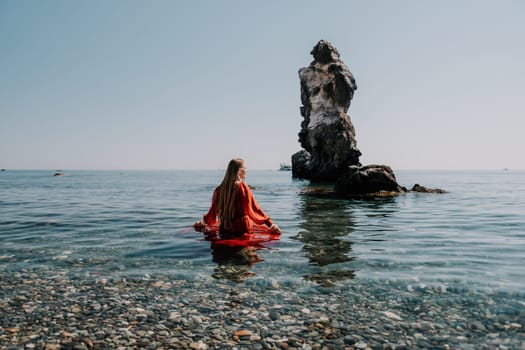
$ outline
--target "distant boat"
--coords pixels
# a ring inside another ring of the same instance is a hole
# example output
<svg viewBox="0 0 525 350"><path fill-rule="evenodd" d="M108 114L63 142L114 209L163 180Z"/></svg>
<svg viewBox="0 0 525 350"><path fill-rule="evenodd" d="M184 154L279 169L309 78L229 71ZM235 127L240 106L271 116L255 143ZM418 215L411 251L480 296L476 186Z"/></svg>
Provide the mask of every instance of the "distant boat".
<svg viewBox="0 0 525 350"><path fill-rule="evenodd" d="M279 170L282 171L290 171L292 170L292 166L284 163L281 163L280 166Z"/></svg>

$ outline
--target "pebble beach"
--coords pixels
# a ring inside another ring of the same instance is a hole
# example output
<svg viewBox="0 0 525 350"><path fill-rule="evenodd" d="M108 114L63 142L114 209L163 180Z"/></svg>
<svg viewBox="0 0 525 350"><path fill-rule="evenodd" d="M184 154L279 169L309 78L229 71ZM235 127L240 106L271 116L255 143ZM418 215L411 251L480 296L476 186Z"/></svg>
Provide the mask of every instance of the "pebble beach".
<svg viewBox="0 0 525 350"><path fill-rule="evenodd" d="M107 278L87 274L74 276L66 270L34 269L3 274L0 278L0 348L7 349L312 349L525 349L525 299L523 294L510 295L488 290L475 292L455 287L414 285L375 282L334 286L279 284L276 280L252 279L237 282L212 278L193 281L166 276Z"/></svg>

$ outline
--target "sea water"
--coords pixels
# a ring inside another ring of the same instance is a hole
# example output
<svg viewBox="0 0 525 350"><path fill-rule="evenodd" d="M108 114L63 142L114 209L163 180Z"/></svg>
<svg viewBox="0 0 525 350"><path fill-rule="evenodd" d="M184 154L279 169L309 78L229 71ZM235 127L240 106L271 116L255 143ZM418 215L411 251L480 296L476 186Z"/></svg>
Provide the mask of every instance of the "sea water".
<svg viewBox="0 0 525 350"><path fill-rule="evenodd" d="M293 180L289 171L249 171L247 179L259 204L282 229L281 239L261 247L217 249L190 227L209 209L213 189L222 180L223 170L197 171L64 171L62 176L54 176L52 171L9 171L0 171L0 267L5 274L22 270L66 271L83 276L147 276L157 274L190 279L221 279L236 282L246 280L269 280L288 284L335 286L382 281L410 285L460 286L465 288L519 293L525 289L525 171L396 171L398 182L407 187L417 184L447 190L446 194L408 193L396 197L365 200L324 198L308 195L308 190L316 186L304 181Z"/></svg>

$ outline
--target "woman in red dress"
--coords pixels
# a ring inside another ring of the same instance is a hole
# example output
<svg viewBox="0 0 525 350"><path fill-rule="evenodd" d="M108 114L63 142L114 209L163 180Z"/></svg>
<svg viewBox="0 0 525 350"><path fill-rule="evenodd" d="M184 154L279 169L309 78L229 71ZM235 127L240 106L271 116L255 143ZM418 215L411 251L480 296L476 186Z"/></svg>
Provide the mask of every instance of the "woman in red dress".
<svg viewBox="0 0 525 350"><path fill-rule="evenodd" d="M230 161L223 180L221 184L215 188L212 199L212 203L208 213L204 215L203 220L195 223L194 228L200 232L207 232L218 228L221 234L230 234L236 236L241 236L246 233L252 233L254 226L265 226L272 234L280 234L280 230L262 210L255 199L248 185L244 182L246 175L245 162L241 159L235 158Z"/></svg>

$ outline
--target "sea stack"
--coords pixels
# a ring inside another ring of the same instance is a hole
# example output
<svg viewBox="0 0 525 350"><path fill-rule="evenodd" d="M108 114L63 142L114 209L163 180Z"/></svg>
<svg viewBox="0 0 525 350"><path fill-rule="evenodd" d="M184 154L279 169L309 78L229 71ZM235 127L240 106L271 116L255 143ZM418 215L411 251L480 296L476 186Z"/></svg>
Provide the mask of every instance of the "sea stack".
<svg viewBox="0 0 525 350"><path fill-rule="evenodd" d="M362 195L378 193L388 193L392 194L406 192L397 182L394 173L390 167L385 165L370 165L362 167L359 158L362 154L357 147L355 129L347 112L357 86L353 75L341 59L338 50L327 41L321 40L316 44L311 52L314 58L308 67L299 69L302 105L300 111L303 118L299 135L299 141L303 149L292 156L292 177L304 179L316 182L326 182L335 184L334 192L341 195Z"/></svg>
<svg viewBox="0 0 525 350"><path fill-rule="evenodd" d="M321 40L315 46L311 52L314 58L310 65L299 70L302 104L300 111L304 119L301 124L301 129L299 133L299 141L304 150L298 152L292 156L292 173L293 177L317 181L326 181L333 182L352 165L360 165L359 160L361 153L357 147L354 127L347 113L350 103L357 88L354 77L346 65L340 58L339 52L327 41Z"/></svg>

